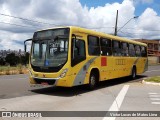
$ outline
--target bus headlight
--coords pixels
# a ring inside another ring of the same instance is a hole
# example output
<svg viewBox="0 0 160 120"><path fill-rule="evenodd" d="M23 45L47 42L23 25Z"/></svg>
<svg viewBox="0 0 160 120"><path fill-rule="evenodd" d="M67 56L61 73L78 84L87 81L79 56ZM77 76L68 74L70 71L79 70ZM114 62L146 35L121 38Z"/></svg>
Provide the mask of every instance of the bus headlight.
<svg viewBox="0 0 160 120"><path fill-rule="evenodd" d="M61 78L65 77L68 70L68 68L67 68L65 69L64 69L60 75Z"/></svg>

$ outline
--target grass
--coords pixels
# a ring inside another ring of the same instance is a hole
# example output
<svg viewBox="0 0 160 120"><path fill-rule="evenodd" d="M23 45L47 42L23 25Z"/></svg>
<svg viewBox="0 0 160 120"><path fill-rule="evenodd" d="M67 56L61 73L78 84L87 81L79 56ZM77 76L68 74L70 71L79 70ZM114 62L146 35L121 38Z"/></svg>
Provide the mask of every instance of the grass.
<svg viewBox="0 0 160 120"><path fill-rule="evenodd" d="M149 63L148 66L156 66L160 65L160 63Z"/></svg>
<svg viewBox="0 0 160 120"><path fill-rule="evenodd" d="M160 76L154 76L156 77L152 77L144 80L147 82L151 82L160 83Z"/></svg>
<svg viewBox="0 0 160 120"><path fill-rule="evenodd" d="M0 66L0 70L3 71L7 70L8 68L9 67L10 70L14 70L17 69L17 66L4 66Z"/></svg>
<svg viewBox="0 0 160 120"><path fill-rule="evenodd" d="M27 68L26 67L19 64L20 65L14 66L0 66L0 75L9 75L18 74L22 74L27 73Z"/></svg>

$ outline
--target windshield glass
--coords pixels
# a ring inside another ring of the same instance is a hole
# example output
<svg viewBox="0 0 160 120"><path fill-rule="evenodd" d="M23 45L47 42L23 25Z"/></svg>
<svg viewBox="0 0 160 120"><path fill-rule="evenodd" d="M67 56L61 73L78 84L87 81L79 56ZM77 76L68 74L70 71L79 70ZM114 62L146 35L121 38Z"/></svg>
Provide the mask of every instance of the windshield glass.
<svg viewBox="0 0 160 120"><path fill-rule="evenodd" d="M33 40L32 45L31 63L33 66L46 67L55 67L62 66L67 61L68 51L68 42L69 38L64 35L56 36L51 36L50 38L46 37L46 38L45 38L43 34L43 39L41 38L36 38L36 40ZM48 38L49 39L45 39L47 38Z"/></svg>

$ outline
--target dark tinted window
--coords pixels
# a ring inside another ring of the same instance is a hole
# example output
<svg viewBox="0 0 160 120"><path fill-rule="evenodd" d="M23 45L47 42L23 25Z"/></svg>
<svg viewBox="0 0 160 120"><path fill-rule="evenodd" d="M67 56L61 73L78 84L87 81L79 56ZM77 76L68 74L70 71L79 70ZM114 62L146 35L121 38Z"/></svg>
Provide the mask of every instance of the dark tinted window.
<svg viewBox="0 0 160 120"><path fill-rule="evenodd" d="M135 57L135 49L133 44L129 44L129 56L134 57Z"/></svg>
<svg viewBox="0 0 160 120"><path fill-rule="evenodd" d="M69 29L67 28L62 28L58 29L55 29L45 30L37 32L35 32L34 37L35 40L44 39L45 38L49 38L53 37L53 38L57 36L67 36L65 37L69 36Z"/></svg>
<svg viewBox="0 0 160 120"><path fill-rule="evenodd" d="M101 53L102 51L101 55L108 56L112 55L111 41L110 39L102 38L100 39L101 47Z"/></svg>
<svg viewBox="0 0 160 120"><path fill-rule="evenodd" d="M128 45L128 43L122 42L121 44L122 52L122 56L129 56Z"/></svg>
<svg viewBox="0 0 160 120"><path fill-rule="evenodd" d="M121 46L119 41L117 41L113 40L112 43L112 51L114 56L121 56Z"/></svg>
<svg viewBox="0 0 160 120"><path fill-rule="evenodd" d="M73 66L86 59L85 44L86 43L82 40L76 39L72 39L72 66Z"/></svg>
<svg viewBox="0 0 160 120"><path fill-rule="evenodd" d="M135 48L135 53L137 57L140 57L141 55L141 50L140 46L136 45Z"/></svg>
<svg viewBox="0 0 160 120"><path fill-rule="evenodd" d="M143 57L147 57L147 48L143 46L141 46L141 56Z"/></svg>
<svg viewBox="0 0 160 120"><path fill-rule="evenodd" d="M88 51L89 55L97 55L95 56L99 55L98 56L100 55L100 51L99 38L94 36L88 36Z"/></svg>

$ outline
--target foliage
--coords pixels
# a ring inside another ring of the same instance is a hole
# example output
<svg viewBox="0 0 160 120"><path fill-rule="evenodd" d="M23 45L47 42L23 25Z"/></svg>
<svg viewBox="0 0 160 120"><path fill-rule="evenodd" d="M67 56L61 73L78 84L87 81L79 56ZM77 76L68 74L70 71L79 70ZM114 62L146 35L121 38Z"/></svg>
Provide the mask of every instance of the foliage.
<svg viewBox="0 0 160 120"><path fill-rule="evenodd" d="M15 53L11 53L7 55L5 59L6 61L7 64L8 62L11 66L18 65L16 64L20 63L20 59L19 56L16 56Z"/></svg>
<svg viewBox="0 0 160 120"><path fill-rule="evenodd" d="M19 64L25 65L29 63L29 53L28 52L24 55L22 55L16 56L15 53L11 53L6 56L5 60L1 58L0 59L0 65L10 64L8 65L13 66L15 66Z"/></svg>
<svg viewBox="0 0 160 120"><path fill-rule="evenodd" d="M25 55L18 55L18 56L13 53L7 54L6 58L1 58L0 56L0 75L7 74L5 75L15 74L19 73L20 74L26 73L26 67L25 67L26 66L28 65L29 61L29 53L27 53L29 52L25 53ZM22 66L25 65L25 66L24 67Z"/></svg>
<svg viewBox="0 0 160 120"><path fill-rule="evenodd" d="M21 64L25 65L29 63L29 53L28 52L23 56L21 56Z"/></svg>
<svg viewBox="0 0 160 120"><path fill-rule="evenodd" d="M16 67L18 67L19 74L23 74L23 69L21 64L20 64Z"/></svg>
<svg viewBox="0 0 160 120"><path fill-rule="evenodd" d="M10 75L10 67L8 66L6 70L6 75Z"/></svg>
<svg viewBox="0 0 160 120"><path fill-rule="evenodd" d="M19 64L16 66L0 66L0 75L7 75L20 74L28 73L27 69L28 68L22 65L23 64Z"/></svg>
<svg viewBox="0 0 160 120"><path fill-rule="evenodd" d="M5 60L2 58L0 58L0 65L5 65Z"/></svg>
<svg viewBox="0 0 160 120"><path fill-rule="evenodd" d="M153 82L160 83L160 76L154 76L156 77L152 77L145 80L147 82Z"/></svg>

